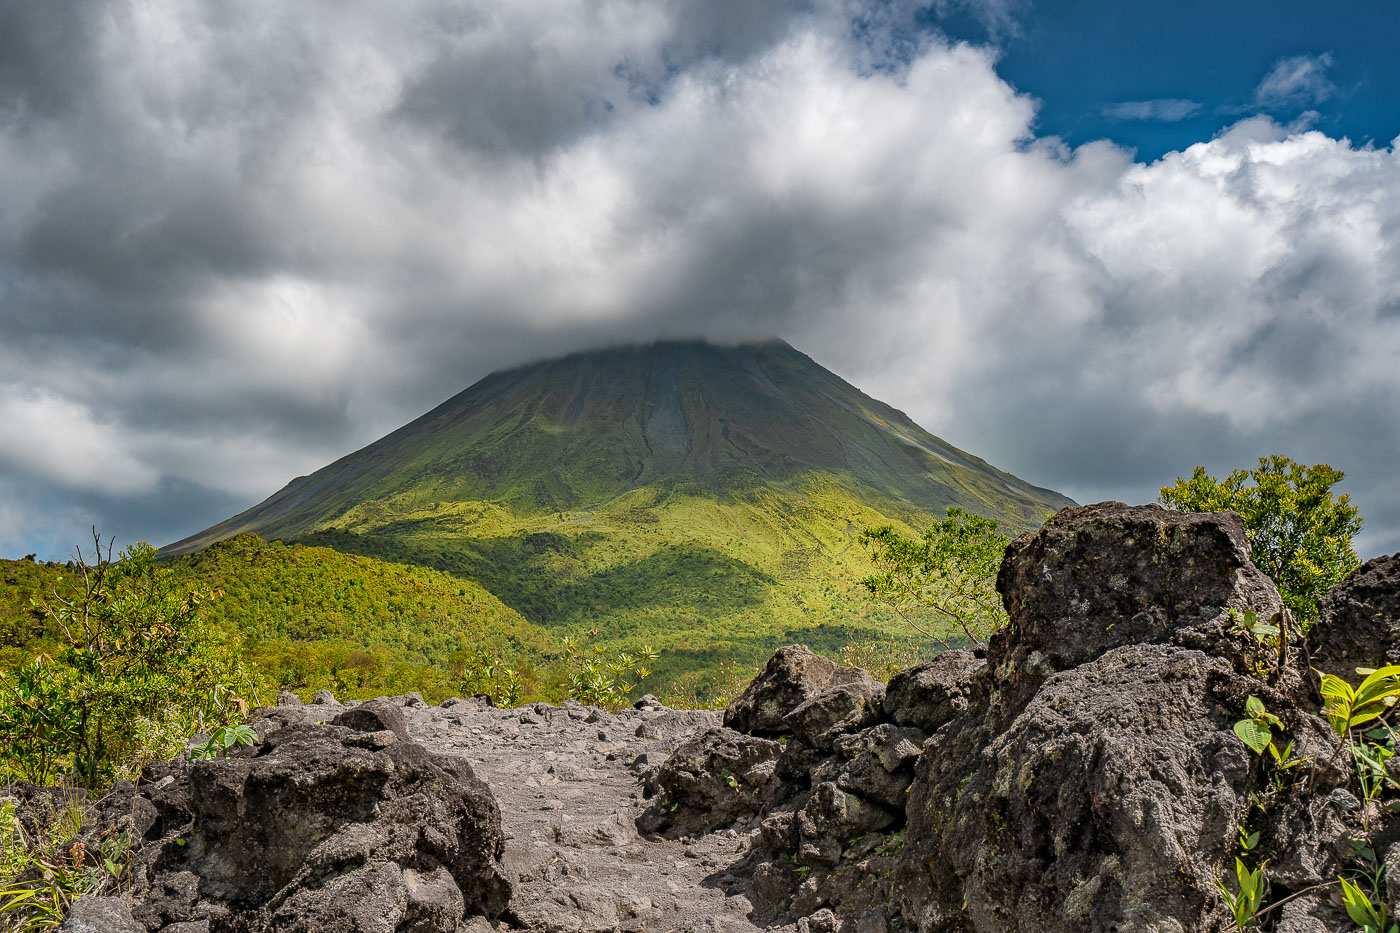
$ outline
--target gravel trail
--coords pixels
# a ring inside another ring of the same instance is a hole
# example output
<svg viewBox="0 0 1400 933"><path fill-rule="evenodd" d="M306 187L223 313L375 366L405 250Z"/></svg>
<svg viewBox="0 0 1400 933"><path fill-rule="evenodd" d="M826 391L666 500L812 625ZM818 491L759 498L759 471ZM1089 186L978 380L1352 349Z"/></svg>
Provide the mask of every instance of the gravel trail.
<svg viewBox="0 0 1400 933"><path fill-rule="evenodd" d="M570 702L562 708L545 704L505 710L482 707L471 701L450 701L446 707L410 706L404 710L412 736L434 752L463 756L491 788L500 806L506 838L506 866L518 876L511 924L532 933L668 933L747 933L759 930L748 897L725 893L733 880L725 870L745 855L753 839L753 833L726 829L693 841L640 837L633 822L644 806L638 774L661 763L679 743L696 730L719 724L719 713L693 710L635 709L614 714Z"/></svg>

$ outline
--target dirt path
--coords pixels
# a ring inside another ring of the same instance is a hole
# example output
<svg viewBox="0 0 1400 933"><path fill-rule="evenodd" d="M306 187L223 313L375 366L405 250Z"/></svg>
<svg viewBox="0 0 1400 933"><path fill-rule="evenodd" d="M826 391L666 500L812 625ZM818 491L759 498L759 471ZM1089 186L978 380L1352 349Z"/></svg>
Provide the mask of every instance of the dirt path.
<svg viewBox="0 0 1400 933"><path fill-rule="evenodd" d="M752 836L728 829L691 842L639 838L633 821L644 806L637 775L642 768L660 763L689 733L718 723L718 714L709 711L627 710L615 715L577 705L559 709L545 704L513 710L496 710L462 702L447 708L425 707L404 709L413 737L435 752L462 755L491 787L501 808L506 840L506 866L519 877L513 902L515 925L533 933L587 933L618 930L627 933L746 933L762 929L749 918L753 907L744 896L728 896L723 889L725 869L747 852Z"/></svg>

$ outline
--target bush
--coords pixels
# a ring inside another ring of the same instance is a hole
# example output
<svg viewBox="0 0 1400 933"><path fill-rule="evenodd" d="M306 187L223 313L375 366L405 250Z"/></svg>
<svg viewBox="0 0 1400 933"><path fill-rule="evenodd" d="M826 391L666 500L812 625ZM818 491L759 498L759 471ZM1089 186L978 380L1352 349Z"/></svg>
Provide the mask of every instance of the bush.
<svg viewBox="0 0 1400 933"><path fill-rule="evenodd" d="M960 635L970 645L983 645L991 633L1006 623L1007 616L994 582L1007 545L1007 538L997 531L997 522L950 507L945 519L936 523L917 540L906 539L888 526L862 532L861 541L871 547L879 572L860 581L870 594L886 603L915 630L946 648Z"/></svg>
<svg viewBox="0 0 1400 933"><path fill-rule="evenodd" d="M1233 510L1241 516L1251 548L1251 561L1274 581L1285 604L1306 629L1317 616L1320 598L1361 563L1351 545L1363 522L1347 495L1335 496L1330 490L1346 475L1326 464L1307 466L1280 455L1259 458L1259 466L1253 470L1233 470L1222 481L1208 475L1204 467L1198 465L1189 479L1177 478L1175 485L1161 487L1159 501L1168 507L1190 512Z"/></svg>
<svg viewBox="0 0 1400 933"><path fill-rule="evenodd" d="M105 549L95 535L93 555L77 554L74 590L58 591L35 603L60 634L60 648L0 677L0 764L9 775L43 784L68 774L90 789L101 787L116 777L137 773L146 762L176 754L190 734L223 725L247 710L239 691L252 695L251 682L233 643L202 620L200 608L217 593L192 587L175 573L155 563L155 549L143 542L130 546L114 562L110 541Z"/></svg>

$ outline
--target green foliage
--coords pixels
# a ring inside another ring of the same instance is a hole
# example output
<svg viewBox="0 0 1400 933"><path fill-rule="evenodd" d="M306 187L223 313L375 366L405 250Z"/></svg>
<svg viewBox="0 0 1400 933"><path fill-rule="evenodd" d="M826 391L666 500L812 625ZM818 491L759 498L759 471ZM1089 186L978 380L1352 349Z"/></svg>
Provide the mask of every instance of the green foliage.
<svg viewBox="0 0 1400 933"><path fill-rule="evenodd" d="M1363 933L1398 933L1400 926L1390 923L1384 901L1379 897L1375 902L1357 885L1345 878L1339 877L1342 890L1342 903L1350 919L1363 929Z"/></svg>
<svg viewBox="0 0 1400 933"><path fill-rule="evenodd" d="M0 928L10 932L58 929L76 898L120 891L131 854L130 834L112 827L102 833L93 846L76 838L85 818L74 795L47 831L32 839L25 838L11 806L7 805L0 814Z"/></svg>
<svg viewBox="0 0 1400 933"><path fill-rule="evenodd" d="M1335 495L1330 491L1346 474L1325 464L1307 466L1278 455L1260 459L1256 470L1233 470L1222 481L1208 475L1203 466L1196 467L1190 479L1178 478L1174 486L1161 487L1159 501L1172 508L1192 512L1232 510L1241 515L1250 544L1252 561L1276 583L1285 604L1306 628L1317 615L1319 599L1360 563L1350 544L1363 523L1347 494Z"/></svg>
<svg viewBox="0 0 1400 933"><path fill-rule="evenodd" d="M1325 673L1321 674L1321 692L1324 699L1323 714L1338 737L1337 751L1333 757L1345 750L1349 751L1354 761L1358 783L1367 802L1376 799L1386 787L1400 788L1385 763L1396 754L1396 733L1384 718L1400 697L1400 665L1391 665L1366 672L1360 684L1354 688L1341 678ZM1357 730L1366 724L1373 727L1358 735Z"/></svg>
<svg viewBox="0 0 1400 933"><path fill-rule="evenodd" d="M252 727L244 723L222 725L213 730L208 739L204 742L191 746L190 755L193 760L205 760L215 758L225 753L235 744L249 746L255 745L259 739Z"/></svg>
<svg viewBox="0 0 1400 933"><path fill-rule="evenodd" d="M1227 907L1238 930L1245 930L1256 924L1256 918L1262 906L1266 883L1264 871L1266 863L1251 871L1240 858L1235 859L1235 869L1238 891L1231 891L1223 880L1218 879L1213 883L1225 900Z"/></svg>
<svg viewBox="0 0 1400 933"><path fill-rule="evenodd" d="M974 646L984 644L991 633L1007 622L1007 615L995 587L995 578L1007 545L1007 537L997 532L997 522L949 506L946 518L934 524L917 540L906 539L888 525L862 533L861 541L871 547L879 571L860 581L870 594L888 604L918 632L947 647L957 631Z"/></svg>
<svg viewBox="0 0 1400 933"><path fill-rule="evenodd" d="M188 734L221 722L246 705L239 699L226 706L230 690L247 690L250 681L234 646L200 616L201 608L214 594L193 586L154 562L155 550L144 543L130 546L116 562L95 536L92 556L77 555L73 589L58 589L37 604L58 636L59 645L53 657L40 657L0 677L0 760L8 774L44 780L70 773L87 788L99 787L117 775L137 772L146 761L168 755Z"/></svg>
<svg viewBox="0 0 1400 933"><path fill-rule="evenodd" d="M1321 692L1325 703L1323 712L1329 723L1340 738L1346 739L1353 730L1380 717L1393 707L1400 694L1400 665L1390 665L1369 671L1357 687L1353 688L1339 677L1325 673L1321 675Z"/></svg>
<svg viewBox="0 0 1400 933"><path fill-rule="evenodd" d="M571 638L565 638L566 659L569 665L568 697L582 703L601 706L610 710L617 710L631 701L633 690L651 674L646 664L657 659L658 653L646 645L635 653L624 651L608 654L599 646L595 645L587 649L582 648Z"/></svg>
<svg viewBox="0 0 1400 933"><path fill-rule="evenodd" d="M1273 729L1283 729L1283 724L1277 717L1267 711L1262 701L1251 695L1246 702L1246 719L1236 722L1232 730L1255 754L1262 755L1266 749L1273 749ZM1275 758L1279 757L1279 753L1274 749Z"/></svg>
<svg viewBox="0 0 1400 933"><path fill-rule="evenodd" d="M449 670L457 677L458 692L466 696L483 695L490 698L493 705L499 708L511 708L519 705L523 699L523 685L520 672L503 661L501 657L492 652L465 649L452 657Z"/></svg>
<svg viewBox="0 0 1400 933"><path fill-rule="evenodd" d="M1227 615L1232 621L1231 632L1248 636L1253 647L1252 653L1248 658L1250 673L1265 682L1274 683L1282 675L1290 655L1294 624L1288 611L1278 613L1269 621L1261 620L1256 612L1249 610L1241 613L1230 607Z"/></svg>

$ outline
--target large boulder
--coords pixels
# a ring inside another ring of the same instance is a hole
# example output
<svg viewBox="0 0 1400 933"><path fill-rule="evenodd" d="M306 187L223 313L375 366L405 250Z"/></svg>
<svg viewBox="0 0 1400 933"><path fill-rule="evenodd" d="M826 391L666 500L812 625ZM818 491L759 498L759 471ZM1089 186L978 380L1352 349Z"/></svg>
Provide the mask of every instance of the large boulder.
<svg viewBox="0 0 1400 933"><path fill-rule="evenodd" d="M1223 656L1239 655L1241 643L1230 612L1255 611L1262 619L1278 618L1285 608L1271 581L1253 565L1241 519L1232 512L1182 513L1152 505L1136 506L1108 502L1058 511L1037 533L1023 535L1009 546L996 579L1010 622L989 641L988 661L1000 680L1020 683L1031 689L1048 674L1092 661L1112 648L1141 643L1173 644Z"/></svg>
<svg viewBox="0 0 1400 933"><path fill-rule="evenodd" d="M950 720L968 709L975 675L986 667L985 661L969 650L952 650L943 652L933 659L895 674L888 683L883 704L885 716L898 725L916 727L930 733L935 732Z"/></svg>
<svg viewBox="0 0 1400 933"><path fill-rule="evenodd" d="M208 921L210 933L252 930L287 931L340 930L361 933L398 933L458 930L466 914L496 918L505 910L511 889L500 864L504 846L499 811L490 792L463 759L433 755L401 734L402 716L391 704L366 704L332 725L294 724L272 731L248 757L194 762L188 777L190 822L138 854L135 918L153 931L166 924Z"/></svg>
<svg viewBox="0 0 1400 933"><path fill-rule="evenodd" d="M824 751L829 750L840 735L856 731L875 722L880 714L880 705L885 693L884 685L877 682L861 671L865 678L832 686L798 705L783 718L784 725L790 733L810 746Z"/></svg>
<svg viewBox="0 0 1400 933"><path fill-rule="evenodd" d="M1224 699L1244 688L1228 662L1191 649L1141 644L1115 650L1079 668L1053 675L1012 725L970 763L940 759L936 737L924 755L910 798L908 833L921 861L910 865L901 896L907 914L922 929L945 929L964 904L973 930L1153 929L1207 930L1211 884L1236 848L1236 832L1249 805L1250 752L1230 730L1236 718Z"/></svg>
<svg viewBox="0 0 1400 933"><path fill-rule="evenodd" d="M1269 791L1264 769L1232 730L1252 694L1280 719L1294 755L1328 763L1335 745L1314 710L1298 651L1279 669L1260 669L1257 643L1236 631L1229 609L1282 619L1283 606L1270 582L1251 564L1240 521L1233 513L1191 514L1105 503L1057 513L1036 535L1023 536L1009 547L997 580L1011 621L988 645L988 670L957 681L968 686L966 711L953 715L925 744L910 791L897 891L905 921L919 931L1224 930L1226 925L1211 883L1231 870L1241 827L1257 794ZM1271 859L1278 889L1299 890L1330 879L1341 867L1327 834L1338 822L1303 805L1301 785L1292 782L1272 795L1271 812L1290 813L1291 834L1266 831L1255 857ZM1347 778L1344 767L1321 766L1316 778L1320 796Z"/></svg>
<svg viewBox="0 0 1400 933"><path fill-rule="evenodd" d="M1400 553L1368 560L1321 600L1319 615L1309 634L1313 664L1318 670L1338 676L1354 684L1359 678L1356 667L1378 667L1388 664L1400 664Z"/></svg>
<svg viewBox="0 0 1400 933"><path fill-rule="evenodd" d="M673 836L703 834L757 813L768 802L777 785L775 766L782 747L778 742L739 733L721 726L701 732L683 742L649 781L648 789L658 798L638 819L638 828L645 832L663 832Z"/></svg>
<svg viewBox="0 0 1400 933"><path fill-rule="evenodd" d="M770 659L764 669L724 711L723 725L735 731L774 738L790 734L790 728L784 718L797 707L832 687L847 684L874 684L868 673L860 668L841 666L801 645L790 645L779 649Z"/></svg>

